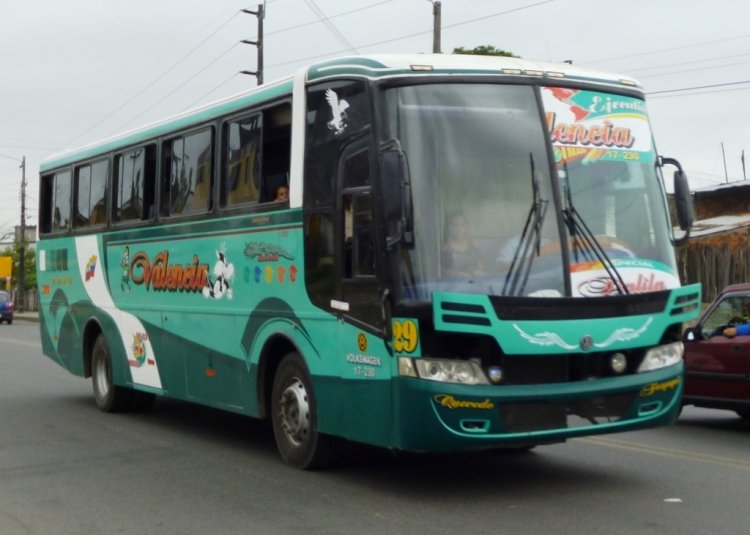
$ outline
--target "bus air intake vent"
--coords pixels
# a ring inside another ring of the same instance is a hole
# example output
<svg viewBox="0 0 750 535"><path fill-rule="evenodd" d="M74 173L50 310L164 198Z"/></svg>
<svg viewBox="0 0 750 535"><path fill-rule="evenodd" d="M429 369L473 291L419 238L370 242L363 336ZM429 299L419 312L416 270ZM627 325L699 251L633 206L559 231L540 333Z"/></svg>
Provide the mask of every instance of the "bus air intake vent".
<svg viewBox="0 0 750 535"><path fill-rule="evenodd" d="M674 304L670 310L670 315L672 316L689 313L695 310L699 307L700 295L699 291L679 296L674 300Z"/></svg>
<svg viewBox="0 0 750 535"><path fill-rule="evenodd" d="M443 322L447 324L459 324L479 326L491 326L491 322L487 315L485 307L479 304L461 303L442 301L440 305L441 314Z"/></svg>

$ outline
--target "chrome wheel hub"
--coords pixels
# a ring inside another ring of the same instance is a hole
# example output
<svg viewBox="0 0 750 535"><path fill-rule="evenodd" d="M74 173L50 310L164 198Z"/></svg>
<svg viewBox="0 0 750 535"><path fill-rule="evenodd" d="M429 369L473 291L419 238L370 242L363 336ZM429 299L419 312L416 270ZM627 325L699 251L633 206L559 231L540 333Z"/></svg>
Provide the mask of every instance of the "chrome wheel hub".
<svg viewBox="0 0 750 535"><path fill-rule="evenodd" d="M279 407L281 427L290 441L296 445L301 445L307 436L310 426L309 416L310 412L307 392L303 383L295 378L288 387L282 393Z"/></svg>

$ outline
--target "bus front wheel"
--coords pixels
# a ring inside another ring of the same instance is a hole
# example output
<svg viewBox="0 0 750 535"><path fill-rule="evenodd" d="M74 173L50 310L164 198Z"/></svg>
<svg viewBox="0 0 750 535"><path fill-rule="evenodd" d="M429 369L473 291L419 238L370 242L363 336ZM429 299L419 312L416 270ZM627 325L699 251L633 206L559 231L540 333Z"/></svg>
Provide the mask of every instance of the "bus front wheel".
<svg viewBox="0 0 750 535"><path fill-rule="evenodd" d="M323 466L330 461L332 449L332 438L319 433L317 427L317 409L311 379L303 360L297 352L291 352L284 357L275 374L272 391L271 410L273 429L277 447L282 458L289 465L303 469L310 469Z"/></svg>
<svg viewBox="0 0 750 535"><path fill-rule="evenodd" d="M92 352L92 378L93 390L96 403L99 409L105 412L114 412L123 411L129 409L132 403L133 390L114 385L112 378L112 362L106 338L101 334L99 334L94 344Z"/></svg>

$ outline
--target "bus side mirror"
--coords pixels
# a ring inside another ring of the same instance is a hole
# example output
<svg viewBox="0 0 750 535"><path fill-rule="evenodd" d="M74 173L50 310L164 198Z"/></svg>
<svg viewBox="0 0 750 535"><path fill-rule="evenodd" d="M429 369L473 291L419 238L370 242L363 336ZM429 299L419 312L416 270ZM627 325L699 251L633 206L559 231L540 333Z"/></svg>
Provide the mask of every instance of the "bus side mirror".
<svg viewBox="0 0 750 535"><path fill-rule="evenodd" d="M674 245L679 245L687 241L694 221L693 202L687 178L680 164L676 159L668 158L662 158L662 165L674 165L677 169L674 173L673 181L675 208L678 224L681 230L686 232L681 238L673 238Z"/></svg>
<svg viewBox="0 0 750 535"><path fill-rule="evenodd" d="M387 231L387 244L389 248L402 241L407 246L413 246L413 208L411 186L408 165L406 156L398 141L394 139L382 144L380 152L380 166L383 187L382 196L384 200Z"/></svg>

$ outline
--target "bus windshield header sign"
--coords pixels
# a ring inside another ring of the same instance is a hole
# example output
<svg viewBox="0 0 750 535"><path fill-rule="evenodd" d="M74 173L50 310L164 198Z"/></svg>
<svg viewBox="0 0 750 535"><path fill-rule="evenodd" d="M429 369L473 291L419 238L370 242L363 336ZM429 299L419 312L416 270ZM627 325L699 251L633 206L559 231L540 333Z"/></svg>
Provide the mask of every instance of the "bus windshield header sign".
<svg viewBox="0 0 750 535"><path fill-rule="evenodd" d="M578 159L584 164L601 160L610 161L635 161L642 163L653 161L652 140L645 110L645 103L641 100L627 96L559 87L544 87L542 92L548 129L554 149L555 160L558 164Z"/></svg>

